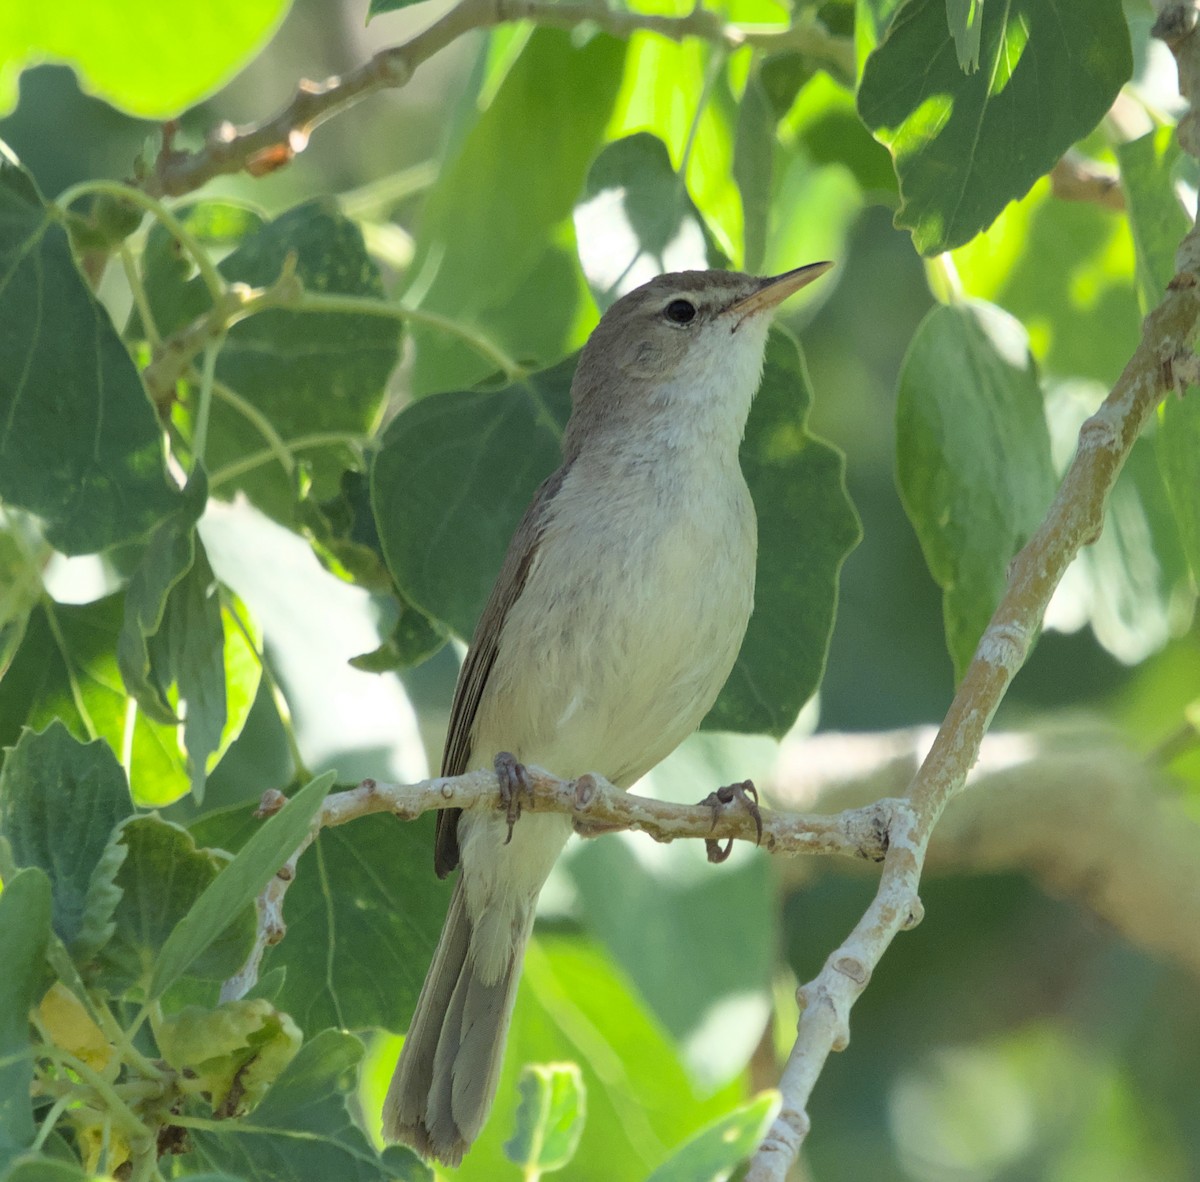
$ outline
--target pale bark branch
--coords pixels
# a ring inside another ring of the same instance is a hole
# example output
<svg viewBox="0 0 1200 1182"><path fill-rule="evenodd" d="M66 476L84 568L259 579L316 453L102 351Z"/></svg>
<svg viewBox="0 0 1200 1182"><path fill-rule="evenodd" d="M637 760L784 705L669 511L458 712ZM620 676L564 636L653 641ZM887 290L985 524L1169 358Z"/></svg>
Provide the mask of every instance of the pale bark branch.
<svg viewBox="0 0 1200 1182"><path fill-rule="evenodd" d="M747 46L774 51L793 50L849 79L855 75L855 54L851 39L832 35L813 13L805 14L790 26L753 28L733 25L699 5L687 16L671 17L607 7L603 0L558 3L553 0L461 0L452 10L406 42L382 50L354 70L319 83L302 81L290 103L271 118L245 128L221 123L196 152L173 147L174 124L165 127L163 146L152 170L137 179L140 187L153 196L178 196L191 192L220 175L245 171L258 177L284 166L306 147L314 129L376 91L405 87L421 64L468 32L519 21L568 30L587 25L621 39L643 30L680 42L693 37L731 50Z"/></svg>

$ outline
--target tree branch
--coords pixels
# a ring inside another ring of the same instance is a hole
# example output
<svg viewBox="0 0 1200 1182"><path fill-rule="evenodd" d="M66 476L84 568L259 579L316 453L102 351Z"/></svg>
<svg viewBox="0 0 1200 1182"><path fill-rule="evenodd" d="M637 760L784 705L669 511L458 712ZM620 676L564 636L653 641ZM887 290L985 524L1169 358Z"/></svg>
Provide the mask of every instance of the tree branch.
<svg viewBox="0 0 1200 1182"><path fill-rule="evenodd" d="M175 124L164 126L163 145L153 169L137 179L141 189L154 196L178 196L195 190L217 176L244 171L259 177L286 165L306 147L315 128L378 90L404 87L422 63L470 31L522 20L543 26L570 30L587 24L620 39L644 30L678 42L694 37L730 49L745 47L799 52L848 79L855 76L855 54L851 39L832 35L813 13L806 14L789 27L746 28L727 24L720 15L698 5L688 16L673 17L611 9L600 0L558 3L553 0L461 0L453 9L405 43L386 48L352 71L319 83L302 81L290 103L270 119L243 129L221 123L196 152L173 147Z"/></svg>
<svg viewBox="0 0 1200 1182"><path fill-rule="evenodd" d="M340 825L374 813L389 812L403 820L412 820L426 812L444 808L497 808L499 783L493 770L481 770L454 777L436 778L412 784L389 784L366 779L356 788L330 794L314 820L307 838L259 896L258 939L247 964L223 986L222 999L240 998L255 983L264 950L280 941L287 930L282 917L283 902L301 856L323 828ZM624 830L645 832L662 843L682 838L758 840L756 821L746 809L735 805L715 810L706 804L682 805L630 794L594 774L567 782L530 766L530 810L569 814L583 837ZM883 859L894 801L881 800L861 808L852 808L832 816L761 810L762 845L772 853L840 855L877 862ZM278 811L287 800L282 793L271 789L263 795L256 817L264 818Z"/></svg>
<svg viewBox="0 0 1200 1182"><path fill-rule="evenodd" d="M1040 528L1011 564L1008 585L929 752L904 796L907 807L895 811L879 889L870 907L843 944L831 953L819 975L796 992L800 1011L797 1038L781 1077L782 1109L752 1161L746 1182L782 1182L809 1130L808 1101L828 1054L849 1044L849 1013L894 936L920 921L918 885L934 827L949 801L963 789L990 723L1012 679L1026 660L1054 588L1080 549L1100 536L1107 499L1134 441L1164 395L1177 389L1174 363L1191 364L1192 343L1200 327L1200 272L1200 233L1194 225L1179 249L1176 274L1161 304L1146 317L1139 346L1103 405L1081 428L1077 453ZM1195 10L1174 14L1181 32L1171 46L1179 61L1182 92L1192 99L1191 79L1200 79L1200 51L1195 44ZM1196 137L1187 119L1180 127L1180 142L1191 151Z"/></svg>

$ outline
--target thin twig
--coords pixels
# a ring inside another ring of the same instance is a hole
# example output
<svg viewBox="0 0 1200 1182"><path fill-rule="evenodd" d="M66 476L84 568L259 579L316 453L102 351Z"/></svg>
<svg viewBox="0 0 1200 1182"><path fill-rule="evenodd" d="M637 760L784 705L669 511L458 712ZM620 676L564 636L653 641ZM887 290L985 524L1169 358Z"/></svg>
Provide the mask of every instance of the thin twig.
<svg viewBox="0 0 1200 1182"><path fill-rule="evenodd" d="M291 102L274 116L256 125L238 129L228 122L218 126L197 151L178 150L172 144L174 128L164 129L164 143L154 167L138 179L141 188L153 196L175 196L194 191L216 176L244 171L260 176L286 165L306 147L315 128L378 90L400 88L407 84L419 65L470 31L525 20L543 26L570 30L585 25L622 39L642 30L678 41L696 38L732 49L748 46L762 49L796 51L850 79L855 75L855 55L851 39L833 36L811 12L789 27L744 28L727 24L721 16L698 5L690 14L678 18L609 8L599 0L561 4L551 0L460 0L460 4L407 42L382 50L351 72L319 83L302 82Z"/></svg>

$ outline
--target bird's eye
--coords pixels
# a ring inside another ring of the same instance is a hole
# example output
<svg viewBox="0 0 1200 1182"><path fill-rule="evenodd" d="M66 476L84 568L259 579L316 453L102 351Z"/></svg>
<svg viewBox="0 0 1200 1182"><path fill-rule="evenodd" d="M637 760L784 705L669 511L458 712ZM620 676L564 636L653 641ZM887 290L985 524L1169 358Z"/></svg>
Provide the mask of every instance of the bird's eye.
<svg viewBox="0 0 1200 1182"><path fill-rule="evenodd" d="M675 299L669 303L665 309L664 314L668 320L676 324L683 325L692 321L696 314L696 308L691 302L685 299Z"/></svg>

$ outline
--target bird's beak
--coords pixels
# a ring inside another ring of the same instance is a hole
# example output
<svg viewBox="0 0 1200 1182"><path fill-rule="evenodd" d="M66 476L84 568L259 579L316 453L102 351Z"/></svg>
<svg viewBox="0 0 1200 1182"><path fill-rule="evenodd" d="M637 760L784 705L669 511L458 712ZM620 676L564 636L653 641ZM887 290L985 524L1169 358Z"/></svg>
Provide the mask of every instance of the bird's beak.
<svg viewBox="0 0 1200 1182"><path fill-rule="evenodd" d="M804 266L773 277L762 279L756 290L732 304L727 311L735 315L739 324L749 316L775 307L794 293L814 281L835 265L827 260Z"/></svg>

